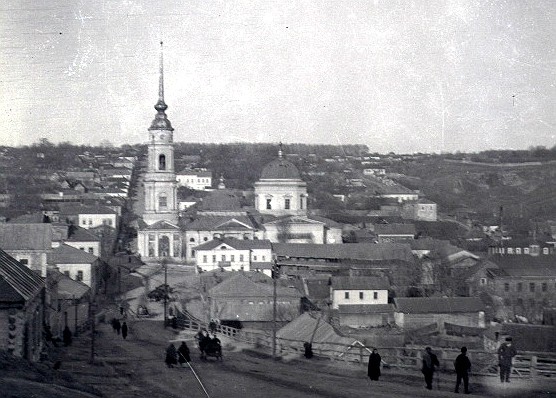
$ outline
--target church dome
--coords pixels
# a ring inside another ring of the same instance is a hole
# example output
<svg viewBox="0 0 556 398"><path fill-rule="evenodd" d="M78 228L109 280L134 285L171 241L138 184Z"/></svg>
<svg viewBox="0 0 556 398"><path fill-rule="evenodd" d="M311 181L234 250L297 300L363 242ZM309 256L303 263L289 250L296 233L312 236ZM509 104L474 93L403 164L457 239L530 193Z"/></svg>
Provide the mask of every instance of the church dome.
<svg viewBox="0 0 556 398"><path fill-rule="evenodd" d="M274 160L267 164L263 169L261 175L261 179L300 179L300 175L299 171L296 166L292 163L280 157L280 158Z"/></svg>

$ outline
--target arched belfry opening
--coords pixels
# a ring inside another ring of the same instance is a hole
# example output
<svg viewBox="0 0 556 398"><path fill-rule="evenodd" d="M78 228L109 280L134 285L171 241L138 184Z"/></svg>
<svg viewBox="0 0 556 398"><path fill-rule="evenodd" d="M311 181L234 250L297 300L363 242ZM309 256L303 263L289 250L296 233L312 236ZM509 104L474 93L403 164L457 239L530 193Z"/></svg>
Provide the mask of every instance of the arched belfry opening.
<svg viewBox="0 0 556 398"><path fill-rule="evenodd" d="M159 155L159 170L166 170L166 156L164 154L160 154L162 155Z"/></svg>

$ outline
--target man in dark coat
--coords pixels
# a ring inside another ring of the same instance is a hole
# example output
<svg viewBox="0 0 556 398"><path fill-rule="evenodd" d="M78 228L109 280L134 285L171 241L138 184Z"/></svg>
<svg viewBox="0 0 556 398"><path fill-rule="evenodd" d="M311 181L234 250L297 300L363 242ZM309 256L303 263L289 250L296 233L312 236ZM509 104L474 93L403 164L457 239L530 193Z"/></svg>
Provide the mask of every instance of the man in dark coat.
<svg viewBox="0 0 556 398"><path fill-rule="evenodd" d="M173 343L172 343L167 347L166 352L165 362L169 368L173 368L173 366L177 364L177 351Z"/></svg>
<svg viewBox="0 0 556 398"><path fill-rule="evenodd" d="M424 354L423 352L422 365L422 372L424 376L426 384L426 389L432 390L432 385L433 377L436 366L440 365L437 357L432 351L431 347L426 347Z"/></svg>
<svg viewBox="0 0 556 398"><path fill-rule="evenodd" d="M125 340L128 334L128 327L125 321L124 321L121 327L121 331L123 339Z"/></svg>
<svg viewBox="0 0 556 398"><path fill-rule="evenodd" d="M515 348L512 343L512 337L507 337L504 343L499 347L498 351L498 355L500 371L500 380L502 383L506 382L510 382L510 376L512 364L513 357L517 355L517 352Z"/></svg>
<svg viewBox="0 0 556 398"><path fill-rule="evenodd" d="M462 346L461 350L461 354L455 359L454 364L455 369L457 377L455 389L455 393L459 393L459 387L463 379L464 393L467 394L470 392L468 387L469 383L469 374L471 367L471 363L467 355L467 348Z"/></svg>
<svg viewBox="0 0 556 398"><path fill-rule="evenodd" d="M120 334L121 324L119 320L117 318L114 323L114 328L116 332L119 335Z"/></svg>
<svg viewBox="0 0 556 398"><path fill-rule="evenodd" d="M71 345L72 341L72 333L68 326L65 326L65 327L63 331L63 338L64 346L68 346Z"/></svg>
<svg viewBox="0 0 556 398"><path fill-rule="evenodd" d="M378 353L377 349L375 347L369 357L368 368L368 376L371 380L378 381L381 374L380 366L381 364L381 357Z"/></svg>
<svg viewBox="0 0 556 398"><path fill-rule="evenodd" d="M190 351L186 343L187 342L182 342L182 343L178 349L178 361L182 367L186 366L186 363L189 363L191 360L190 355Z"/></svg>

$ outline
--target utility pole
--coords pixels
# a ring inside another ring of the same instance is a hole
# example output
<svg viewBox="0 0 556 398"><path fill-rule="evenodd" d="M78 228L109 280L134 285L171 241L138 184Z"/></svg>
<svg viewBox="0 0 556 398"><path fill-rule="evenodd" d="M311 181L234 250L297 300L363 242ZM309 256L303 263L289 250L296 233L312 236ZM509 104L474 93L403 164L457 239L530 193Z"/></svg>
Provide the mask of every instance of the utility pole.
<svg viewBox="0 0 556 398"><path fill-rule="evenodd" d="M75 296L76 295L73 295L74 311L74 336L77 337L78 335L78 301Z"/></svg>
<svg viewBox="0 0 556 398"><path fill-rule="evenodd" d="M95 327L96 327L95 323L96 307L97 305L93 300L90 304L90 311L91 333L91 344L90 363L92 364L94 363L95 351Z"/></svg>
<svg viewBox="0 0 556 398"><path fill-rule="evenodd" d="M275 359L276 357L276 344L277 322L277 286L278 270L278 266L276 257L273 262L272 272L273 286L273 316L272 339L272 358Z"/></svg>
<svg viewBox="0 0 556 398"><path fill-rule="evenodd" d="M167 303L168 295L167 274L167 263L166 259L163 259L162 263L164 268L164 328L168 327L167 326Z"/></svg>

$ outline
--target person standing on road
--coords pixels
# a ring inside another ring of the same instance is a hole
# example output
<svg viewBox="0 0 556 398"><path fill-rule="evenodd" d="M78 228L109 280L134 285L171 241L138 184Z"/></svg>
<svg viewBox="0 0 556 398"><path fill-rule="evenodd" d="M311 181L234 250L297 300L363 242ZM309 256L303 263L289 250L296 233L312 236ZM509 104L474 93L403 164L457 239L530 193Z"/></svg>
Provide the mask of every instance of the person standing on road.
<svg viewBox="0 0 556 398"><path fill-rule="evenodd" d="M515 348L512 343L512 337L507 337L504 343L499 347L498 351L498 355L500 371L500 379L501 383L510 382L510 377L513 357L517 355L517 352Z"/></svg>
<svg viewBox="0 0 556 398"><path fill-rule="evenodd" d="M63 331L63 338L64 346L70 346L72 342L72 333L68 326L65 326L64 330Z"/></svg>
<svg viewBox="0 0 556 398"><path fill-rule="evenodd" d="M119 320L120 319L116 319L114 323L114 327L116 332L118 335L120 334L121 324Z"/></svg>
<svg viewBox="0 0 556 398"><path fill-rule="evenodd" d="M178 360L179 364L183 367L187 366L186 364L190 362L191 360L190 355L190 351L186 343L187 342L182 342L182 343L178 349Z"/></svg>
<svg viewBox="0 0 556 398"><path fill-rule="evenodd" d="M378 353L377 349L373 348L372 352L369 357L368 370L368 376L371 380L376 381L378 381L381 374L380 365L381 367L381 357Z"/></svg>
<svg viewBox="0 0 556 398"><path fill-rule="evenodd" d="M171 343L166 350L166 353L165 362L169 368L173 368L173 366L177 364L177 351L173 343Z"/></svg>
<svg viewBox="0 0 556 398"><path fill-rule="evenodd" d="M464 391L465 394L469 394L469 374L471 367L471 363L467 355L467 348L462 346L461 350L461 354L455 359L454 364L455 369L457 377L455 389L455 393L459 393L459 387L463 379Z"/></svg>
<svg viewBox="0 0 556 398"><path fill-rule="evenodd" d="M426 389L432 390L432 386L433 378L436 367L440 365L437 357L432 351L431 347L426 347L424 354L423 352L422 365L422 372L424 376L426 384Z"/></svg>
<svg viewBox="0 0 556 398"><path fill-rule="evenodd" d="M121 331L123 339L125 340L128 334L128 327L125 321L124 321L121 327Z"/></svg>

